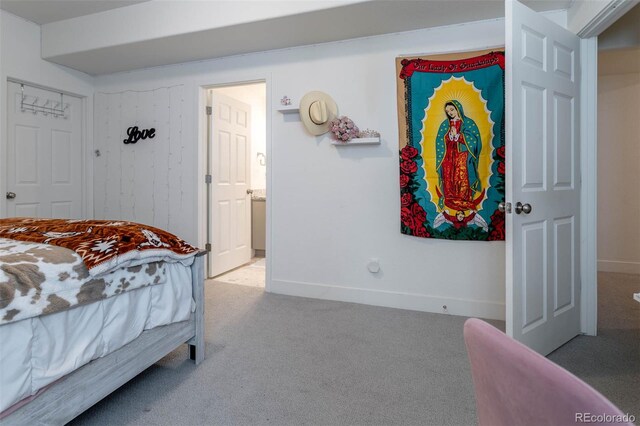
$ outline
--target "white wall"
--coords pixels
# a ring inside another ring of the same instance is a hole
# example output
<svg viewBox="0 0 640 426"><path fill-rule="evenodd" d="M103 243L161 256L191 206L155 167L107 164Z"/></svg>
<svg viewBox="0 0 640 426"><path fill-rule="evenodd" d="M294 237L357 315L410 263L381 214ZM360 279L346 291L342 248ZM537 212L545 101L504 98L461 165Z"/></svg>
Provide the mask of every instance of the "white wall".
<svg viewBox="0 0 640 426"><path fill-rule="evenodd" d="M93 121L93 78L85 74L57 65L44 61L40 57L40 26L0 10L0 106L0 141L0 159L5 159L7 150L6 109L7 78L17 79L49 88L72 93L83 97L83 142L86 149L85 190L85 204L84 208L85 216L93 217L92 180L92 142L93 133L92 129ZM4 194L7 190L5 176L6 176L5 161L0 160L0 194ZM4 217L6 213L6 201L4 197L0 197L0 215Z"/></svg>
<svg viewBox="0 0 640 426"><path fill-rule="evenodd" d="M266 155L266 85L263 83L250 84L237 86L230 86L215 88L215 91L251 105L251 188L264 190L266 187L266 157L264 160L265 165L261 165L257 155L261 153Z"/></svg>
<svg viewBox="0 0 640 426"><path fill-rule="evenodd" d="M600 50L607 49L614 49L634 47L640 46L640 27L638 24L640 21L640 4L638 4L624 15L598 36L598 47Z"/></svg>
<svg viewBox="0 0 640 426"><path fill-rule="evenodd" d="M446 305L451 314L504 318L504 244L500 242L465 242L414 238L400 233L395 65L397 55L479 49L504 44L504 20L493 20L470 24L397 34L157 68L96 78L97 91L146 90L161 86L184 85L184 182L185 188L181 219L188 227L182 235L191 242L201 241L196 224L202 219L195 193L185 189L197 187L200 181L192 171L203 164L198 152L200 86L266 79L270 111L267 118L270 175L269 214L271 237L268 246L271 279L270 290L275 292L438 312ZM378 130L382 136L382 146L357 146L337 149L326 136L312 137L305 132L297 115L283 115L274 110L284 93L297 102L309 90L321 90L331 94L338 104L340 113L349 115L360 127ZM377 274L369 273L365 264L373 257L380 259L381 271ZM120 165L110 161L109 173L121 173ZM105 144L105 135L96 134L96 146Z"/></svg>
<svg viewBox="0 0 640 426"><path fill-rule="evenodd" d="M100 219L117 219L130 220L166 229L178 235L186 235L192 226L185 219L183 214L184 204L194 198L197 188L195 184L196 168L188 166L191 162L185 156L186 146L189 142L185 137L185 86L179 84L168 87L155 87L151 90L133 91L129 90L114 92L97 91L95 95L95 119L96 147L102 154L94 159L95 179L94 183L95 203L95 218ZM134 143L125 144L124 140L129 141L127 130L135 126L141 131L155 128L154 138L141 139Z"/></svg>
<svg viewBox="0 0 640 426"><path fill-rule="evenodd" d="M640 98L640 71L631 73L601 74L598 79L598 211L598 269L602 271L633 273L640 274L640 191L637 186L640 181L640 108L637 103ZM620 68L624 69L626 62L620 62Z"/></svg>

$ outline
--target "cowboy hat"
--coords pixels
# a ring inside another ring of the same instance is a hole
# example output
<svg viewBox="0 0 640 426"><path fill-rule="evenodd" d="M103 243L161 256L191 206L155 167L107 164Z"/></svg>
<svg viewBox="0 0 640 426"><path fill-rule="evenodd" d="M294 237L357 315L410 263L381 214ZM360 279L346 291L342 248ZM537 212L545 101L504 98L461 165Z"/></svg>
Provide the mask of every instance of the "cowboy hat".
<svg viewBox="0 0 640 426"><path fill-rule="evenodd" d="M301 100L299 109L301 120L309 133L313 135L321 135L328 132L331 120L337 116L337 106L334 100L326 93L318 91L313 91L304 95Z"/></svg>

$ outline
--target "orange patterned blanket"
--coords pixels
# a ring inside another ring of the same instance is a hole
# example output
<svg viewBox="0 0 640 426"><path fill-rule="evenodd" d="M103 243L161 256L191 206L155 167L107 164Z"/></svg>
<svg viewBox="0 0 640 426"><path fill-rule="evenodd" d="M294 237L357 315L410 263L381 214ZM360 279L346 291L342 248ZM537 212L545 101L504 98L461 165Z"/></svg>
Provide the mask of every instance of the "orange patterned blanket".
<svg viewBox="0 0 640 426"><path fill-rule="evenodd" d="M200 250L174 235L170 233L154 227L127 221L14 218L0 219L0 237L23 241L49 244L67 248L78 253L92 276L96 276L118 268L159 261L184 262L197 255Z"/></svg>

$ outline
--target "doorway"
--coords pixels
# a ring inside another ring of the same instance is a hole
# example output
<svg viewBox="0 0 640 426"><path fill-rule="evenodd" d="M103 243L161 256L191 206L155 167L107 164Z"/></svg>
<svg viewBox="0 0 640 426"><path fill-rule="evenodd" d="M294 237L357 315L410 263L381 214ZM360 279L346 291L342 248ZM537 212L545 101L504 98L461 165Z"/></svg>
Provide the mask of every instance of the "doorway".
<svg viewBox="0 0 640 426"><path fill-rule="evenodd" d="M599 172L598 187L598 272L640 274L640 199L634 189L635 182L640 181L640 170L637 166L640 158L640 125L638 121L640 110L638 103L640 96L640 39L633 43L614 43L614 36L619 37L626 26L631 31L636 33L637 19L640 19L640 5L638 5L603 33L599 38L598 69L598 168Z"/></svg>
<svg viewBox="0 0 640 426"><path fill-rule="evenodd" d="M207 276L218 281L265 288L266 227L267 166L266 145L266 82L253 82L213 87L207 89L208 110L207 165L208 208L207 218L209 258Z"/></svg>
<svg viewBox="0 0 640 426"><path fill-rule="evenodd" d="M633 183L640 181L640 168L637 167L640 156L640 142L638 118L640 114L638 103L640 96L640 61L635 59L636 67L632 67L635 58L640 58L640 47L632 48L600 51L599 56L598 89L598 166L599 172L598 193L599 206L598 217L598 272L640 274L640 198L634 194Z"/></svg>
<svg viewBox="0 0 640 426"><path fill-rule="evenodd" d="M637 21L640 17L640 4L632 9L599 36L598 69L598 146L597 159L598 177L597 264L598 324L599 334L608 336L614 343L633 337L640 328L638 320L638 308L640 300L640 201L634 183L640 181L640 170L637 166L640 158L640 125L637 119L640 115L638 103L640 96L640 41L637 30Z"/></svg>

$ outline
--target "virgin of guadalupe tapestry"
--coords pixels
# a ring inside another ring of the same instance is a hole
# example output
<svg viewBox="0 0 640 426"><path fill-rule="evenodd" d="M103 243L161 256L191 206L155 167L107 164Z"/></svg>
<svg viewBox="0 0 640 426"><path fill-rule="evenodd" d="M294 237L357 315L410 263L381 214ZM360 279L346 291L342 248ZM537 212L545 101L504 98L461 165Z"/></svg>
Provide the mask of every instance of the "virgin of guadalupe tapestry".
<svg viewBox="0 0 640 426"><path fill-rule="evenodd" d="M505 59L503 49L463 54L416 58L396 58L400 153L401 233L418 237L463 240L504 240L504 214L498 210L498 204L504 200L505 165L504 114L504 73Z"/></svg>

